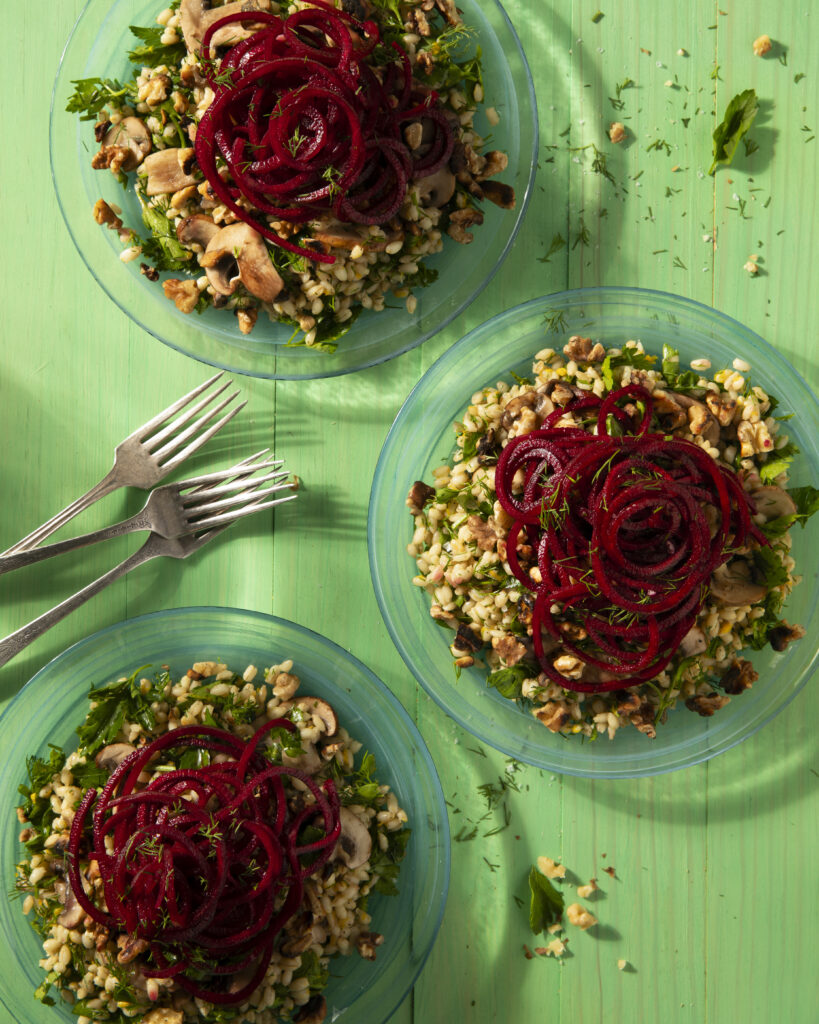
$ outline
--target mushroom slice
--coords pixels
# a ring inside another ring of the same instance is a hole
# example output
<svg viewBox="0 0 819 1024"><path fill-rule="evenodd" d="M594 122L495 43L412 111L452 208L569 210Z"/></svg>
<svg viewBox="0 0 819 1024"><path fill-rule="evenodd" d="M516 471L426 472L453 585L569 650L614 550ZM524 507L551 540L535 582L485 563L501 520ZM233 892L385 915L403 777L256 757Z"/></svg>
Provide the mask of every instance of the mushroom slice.
<svg viewBox="0 0 819 1024"><path fill-rule="evenodd" d="M142 166L147 175L146 194L150 196L175 192L197 183L197 179L190 173L195 163L195 155L193 148L169 148L149 154L144 160Z"/></svg>
<svg viewBox="0 0 819 1024"><path fill-rule="evenodd" d="M765 486L751 492L750 496L756 508L757 513L764 515L767 521L784 516L797 515L797 507L788 493L780 487L774 486Z"/></svg>
<svg viewBox="0 0 819 1024"><path fill-rule="evenodd" d="M233 295L240 280L249 293L267 303L272 302L284 288L282 280L272 263L269 254L260 234L244 222L238 222L220 229L210 240L201 263L214 289L222 295Z"/></svg>
<svg viewBox="0 0 819 1024"><path fill-rule="evenodd" d="M289 767L296 767L303 771L309 775L315 774L322 766L323 762L314 744L302 741L302 746L303 752L297 756L290 755L285 751L282 752L282 764Z"/></svg>
<svg viewBox="0 0 819 1024"><path fill-rule="evenodd" d="M444 165L435 173L419 179L415 182L419 198L425 205L440 208L451 199L455 191L456 183L455 175Z"/></svg>
<svg viewBox="0 0 819 1024"><path fill-rule="evenodd" d="M325 997L322 995L316 995L309 999L307 1003L299 1009L292 1019L295 1024L322 1024L326 1020L327 1008Z"/></svg>
<svg viewBox="0 0 819 1024"><path fill-rule="evenodd" d="M212 9L206 0L182 0L180 7L180 24L184 40L188 51L198 55L205 34L210 25L223 18L246 11L270 11L270 0L240 0ZM214 34L211 40L211 56L217 46L232 45L242 39L248 38L260 26L245 22L225 26Z"/></svg>
<svg viewBox="0 0 819 1024"><path fill-rule="evenodd" d="M765 587L754 582L751 577L751 567L747 562L741 559L734 559L717 568L712 575L710 583L710 593L725 605L738 606L753 604L763 599L767 592Z"/></svg>
<svg viewBox="0 0 819 1024"><path fill-rule="evenodd" d="M300 708L305 714L318 717L325 725L324 734L327 738L333 737L338 731L338 720L336 714L330 704L321 698L305 695L293 700L281 703L276 710L286 712L295 707Z"/></svg>
<svg viewBox="0 0 819 1024"><path fill-rule="evenodd" d="M116 743L104 747L95 755L95 762L99 768L112 772L117 767L131 754L135 752L136 748L132 745L128 743Z"/></svg>
<svg viewBox="0 0 819 1024"><path fill-rule="evenodd" d="M205 250L211 239L220 229L211 218L201 214L196 214L185 218L178 223L176 230L178 240L182 243L187 245L198 244Z"/></svg>
<svg viewBox="0 0 819 1024"><path fill-rule="evenodd" d="M81 923L85 916L85 912L77 900L71 888L69 881L66 880L60 899L65 908L61 914L57 917L57 923L70 930L75 928Z"/></svg>
<svg viewBox="0 0 819 1024"><path fill-rule="evenodd" d="M334 856L342 861L348 868L353 869L360 867L369 859L372 848L372 839L366 825L350 810L341 806L340 813L341 834L338 840Z"/></svg>
<svg viewBox="0 0 819 1024"><path fill-rule="evenodd" d="M133 171L151 151L152 147L151 137L144 122L139 118L133 116L124 118L120 122L110 127L103 137L101 141L103 147L126 147L130 152L120 166L122 171Z"/></svg>
<svg viewBox="0 0 819 1024"><path fill-rule="evenodd" d="M697 626L693 626L685 635L680 642L679 650L684 656L689 657L698 654L704 653L707 648L708 644L706 637L702 629Z"/></svg>

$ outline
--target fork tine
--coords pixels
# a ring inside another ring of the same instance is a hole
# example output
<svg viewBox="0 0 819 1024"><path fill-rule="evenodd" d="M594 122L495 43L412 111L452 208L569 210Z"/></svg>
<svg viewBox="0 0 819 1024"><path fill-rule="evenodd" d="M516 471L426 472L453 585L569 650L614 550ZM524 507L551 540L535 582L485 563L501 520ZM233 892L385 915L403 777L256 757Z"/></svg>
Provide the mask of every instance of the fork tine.
<svg viewBox="0 0 819 1024"><path fill-rule="evenodd" d="M252 494L261 484L271 481L282 481L288 476L288 471L284 469L276 469L257 478L251 479L244 477L214 487L200 488L187 495L180 495L184 509L192 512L206 503L225 495L235 494L241 488L246 488L237 496L241 499Z"/></svg>
<svg viewBox="0 0 819 1024"><path fill-rule="evenodd" d="M151 437L146 435L142 443L144 448L149 451L153 451L171 437L223 393L231 385L232 381L227 381L218 388L211 395L206 395ZM231 396L235 397L238 391Z"/></svg>
<svg viewBox="0 0 819 1024"><path fill-rule="evenodd" d="M215 471L181 481L176 486L178 490L191 490L191 493L196 493L195 489L203 489L211 484L237 477L243 478L260 469L277 467L283 465L283 460L267 460L257 463L252 462L270 450L265 449L260 452L225 470Z"/></svg>
<svg viewBox="0 0 819 1024"><path fill-rule="evenodd" d="M225 374L221 371L177 400L170 406L134 431L127 440L141 440L154 429L158 427L206 389L217 380Z"/></svg>
<svg viewBox="0 0 819 1024"><path fill-rule="evenodd" d="M190 523L204 514L250 503L254 503L269 495L290 488L290 484L278 483L268 488L248 490L234 495L194 507L185 509L186 517Z"/></svg>
<svg viewBox="0 0 819 1024"><path fill-rule="evenodd" d="M217 416L236 398L239 392L235 391L221 400L212 408L182 430L172 436L169 428L143 445L149 451L160 466L164 457L175 451L190 438ZM176 423L171 426L176 430ZM167 441L160 447L162 441ZM185 416L186 421L191 417ZM199 407L194 411L199 412Z"/></svg>
<svg viewBox="0 0 819 1024"><path fill-rule="evenodd" d="M222 526L222 528L248 515L294 500L298 496L292 493L291 495L265 502L260 502L202 520L191 524L190 531L198 536L200 530L210 527Z"/></svg>
<svg viewBox="0 0 819 1024"><path fill-rule="evenodd" d="M246 405L248 401L243 401L200 435L195 437L189 444L170 459L165 459L165 455L169 455L215 415L223 409L226 404L234 398L234 394L220 404L208 414L202 417L153 455L158 459L161 467L166 472L186 459L203 445L220 430Z"/></svg>

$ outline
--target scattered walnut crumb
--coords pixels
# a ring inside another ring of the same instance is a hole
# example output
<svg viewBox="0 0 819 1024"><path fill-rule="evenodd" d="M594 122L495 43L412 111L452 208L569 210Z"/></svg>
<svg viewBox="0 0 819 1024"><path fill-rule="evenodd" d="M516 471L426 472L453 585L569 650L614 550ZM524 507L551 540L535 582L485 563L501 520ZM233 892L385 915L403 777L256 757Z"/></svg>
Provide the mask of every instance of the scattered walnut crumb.
<svg viewBox="0 0 819 1024"><path fill-rule="evenodd" d="M550 934L556 934L563 929L562 923L558 921L554 923L547 928L547 932Z"/></svg>
<svg viewBox="0 0 819 1024"><path fill-rule="evenodd" d="M626 130L624 125L620 122L614 122L610 125L609 132L609 137L611 142L616 144L622 142L626 137Z"/></svg>
<svg viewBox="0 0 819 1024"><path fill-rule="evenodd" d="M588 884L577 887L577 895L581 898L586 899L590 897L592 893L598 889L595 878L591 878Z"/></svg>
<svg viewBox="0 0 819 1024"><path fill-rule="evenodd" d="M772 48L772 40L767 34L763 34L753 41L753 51L756 56L762 57L769 53Z"/></svg>
<svg viewBox="0 0 819 1024"><path fill-rule="evenodd" d="M608 866L604 868L605 872L610 875L610 877L614 878L616 874L616 869L612 866Z"/></svg>
<svg viewBox="0 0 819 1024"><path fill-rule="evenodd" d="M570 923L581 928L584 931L598 923L597 919L588 910L578 903L574 903L569 906L566 911L567 917Z"/></svg>
<svg viewBox="0 0 819 1024"><path fill-rule="evenodd" d="M623 971L628 965L628 960L620 958L617 962L618 970Z"/></svg>
<svg viewBox="0 0 819 1024"><path fill-rule="evenodd" d="M527 945L525 943L523 946L524 954L525 958L529 960L533 959L534 955Z"/></svg>
<svg viewBox="0 0 819 1024"><path fill-rule="evenodd" d="M538 870L549 879L564 878L566 874L566 870L565 866L559 864L550 858L542 856L537 859Z"/></svg>
<svg viewBox="0 0 819 1024"><path fill-rule="evenodd" d="M536 947L534 952L540 956L551 956L557 958L561 957L565 951L566 947L566 943L558 939L553 939L547 946Z"/></svg>
<svg viewBox="0 0 819 1024"><path fill-rule="evenodd" d="M749 259L743 266L743 268L749 275L754 276L759 272L759 268L756 261Z"/></svg>

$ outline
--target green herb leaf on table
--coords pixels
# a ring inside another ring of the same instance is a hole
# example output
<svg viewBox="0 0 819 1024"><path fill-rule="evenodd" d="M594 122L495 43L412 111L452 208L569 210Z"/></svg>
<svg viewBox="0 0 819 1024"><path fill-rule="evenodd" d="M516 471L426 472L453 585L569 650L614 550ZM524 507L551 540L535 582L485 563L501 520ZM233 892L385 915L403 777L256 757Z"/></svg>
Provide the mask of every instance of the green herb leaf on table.
<svg viewBox="0 0 819 1024"><path fill-rule="evenodd" d="M709 170L709 175L714 175L718 165L730 165L742 138L750 128L758 112L758 101L755 89L749 89L738 94L729 102L722 121L713 132L713 162Z"/></svg>
<svg viewBox="0 0 819 1024"><path fill-rule="evenodd" d="M529 919L530 928L534 934L539 934L550 926L560 921L564 910L564 897L534 865L529 872L529 884L531 895Z"/></svg>

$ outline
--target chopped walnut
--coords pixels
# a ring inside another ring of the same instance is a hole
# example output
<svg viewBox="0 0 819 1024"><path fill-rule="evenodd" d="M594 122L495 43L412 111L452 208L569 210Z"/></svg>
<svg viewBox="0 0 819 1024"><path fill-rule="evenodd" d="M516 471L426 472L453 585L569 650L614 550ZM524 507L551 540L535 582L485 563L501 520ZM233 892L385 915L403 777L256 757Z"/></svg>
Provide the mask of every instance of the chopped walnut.
<svg viewBox="0 0 819 1024"><path fill-rule="evenodd" d="M570 923L581 928L584 931L598 923L597 919L588 910L578 903L574 903L567 908L566 913L568 919Z"/></svg>
<svg viewBox="0 0 819 1024"><path fill-rule="evenodd" d="M716 693L697 695L685 701L686 707L692 711L696 711L701 717L709 717L730 702L730 697L724 696Z"/></svg>
<svg viewBox="0 0 819 1024"><path fill-rule="evenodd" d="M495 548L497 541L497 535L491 521L485 521L476 515L469 515L467 522L470 531L475 538L479 549L485 551L491 551Z"/></svg>
<svg viewBox="0 0 819 1024"><path fill-rule="evenodd" d="M481 185L481 190L483 197L487 199L502 209L514 209L515 205L515 192L513 187L494 180L484 180Z"/></svg>
<svg viewBox="0 0 819 1024"><path fill-rule="evenodd" d="M549 858L541 855L537 860L537 868L544 876L550 879L564 878L566 874L566 867Z"/></svg>
<svg viewBox="0 0 819 1024"><path fill-rule="evenodd" d="M624 125L620 122L614 122L610 125L609 132L609 138L612 143L617 144L625 140L627 132Z"/></svg>
<svg viewBox="0 0 819 1024"><path fill-rule="evenodd" d="M376 948L384 943L384 936L376 932L362 932L356 941L356 947L361 957L368 960L372 961L376 959Z"/></svg>
<svg viewBox="0 0 819 1024"><path fill-rule="evenodd" d="M485 163L479 180L484 180L504 171L508 165L508 157L506 153L496 150L492 150L485 154Z"/></svg>
<svg viewBox="0 0 819 1024"><path fill-rule="evenodd" d="M564 354L571 360L580 361L586 361L592 349L592 342L591 338L574 335L569 338L563 349Z"/></svg>
<svg viewBox="0 0 819 1024"><path fill-rule="evenodd" d="M117 215L106 201L100 198L96 202L93 209L93 215L97 224L101 225L105 225L111 230L119 231L123 225L121 218Z"/></svg>
<svg viewBox="0 0 819 1024"><path fill-rule="evenodd" d="M199 300L199 290L195 281L191 280L184 281L177 279L170 279L163 282L163 290L166 297L174 302L177 308L182 312L187 314L192 312Z"/></svg>
<svg viewBox="0 0 819 1024"><path fill-rule="evenodd" d="M771 646L774 650L779 652L784 651L789 643L795 640L802 638L805 634L804 628L798 625L792 626L784 620L770 631L768 637ZM754 673L754 680L758 677Z"/></svg>
<svg viewBox="0 0 819 1024"><path fill-rule="evenodd" d="M638 710L629 716L629 721L641 732L650 738L656 738L655 719L657 710L649 701L642 703Z"/></svg>
<svg viewBox="0 0 819 1024"><path fill-rule="evenodd" d="M419 514L427 503L429 499L433 497L435 493L435 489L429 486L422 481L415 481L412 486L406 498L406 503L410 510L414 514Z"/></svg>
<svg viewBox="0 0 819 1024"><path fill-rule="evenodd" d="M577 887L577 895L582 898L588 899L598 888L595 878L591 878L588 884Z"/></svg>
<svg viewBox="0 0 819 1024"><path fill-rule="evenodd" d="M552 956L556 958L561 957L565 951L566 945L564 941L557 938L549 942L546 947L535 947L535 953L541 956Z"/></svg>
<svg viewBox="0 0 819 1024"><path fill-rule="evenodd" d="M500 656L506 666L511 666L517 664L525 655L527 650L524 644L515 639L512 635L506 634L492 639L492 646Z"/></svg>
<svg viewBox="0 0 819 1024"><path fill-rule="evenodd" d="M129 963L133 960L141 953L149 948L149 944L145 939L139 938L132 938L126 934L120 934L117 939L117 945L119 949L117 960L120 964L125 964Z"/></svg>
<svg viewBox="0 0 819 1024"><path fill-rule="evenodd" d="M532 714L544 725L551 731L555 733L559 732L571 719L571 714L565 702L558 702L550 701L539 708L533 709Z"/></svg>
<svg viewBox="0 0 819 1024"><path fill-rule="evenodd" d="M773 45L771 39L767 34L763 34L754 40L753 45L753 53L757 56L762 57L771 51Z"/></svg>
<svg viewBox="0 0 819 1024"><path fill-rule="evenodd" d="M456 26L461 24L462 20L457 10L454 0L435 0L435 4L438 8L450 26Z"/></svg>
<svg viewBox="0 0 819 1024"><path fill-rule="evenodd" d="M246 309L237 309L236 314L238 324L240 332L245 335L250 334L258 319L258 310L255 308L250 308Z"/></svg>
<svg viewBox="0 0 819 1024"><path fill-rule="evenodd" d="M464 655L481 649L483 645L482 641L470 627L462 623L458 629L454 643L451 645L453 652L457 651Z"/></svg>
<svg viewBox="0 0 819 1024"><path fill-rule="evenodd" d="M95 169L110 169L113 174L119 174L122 170L125 163L129 161L132 155L131 149L126 146L119 146L115 145L109 146L103 145L97 153L92 157L91 166Z"/></svg>
<svg viewBox="0 0 819 1024"><path fill-rule="evenodd" d="M705 397L706 404L721 426L728 426L732 421L736 410L737 404L736 399L730 397L725 393L720 393L708 392Z"/></svg>
<svg viewBox="0 0 819 1024"><path fill-rule="evenodd" d="M431 33L429 22L423 10L415 9L410 12L408 20L409 20L411 29L419 35L423 37L429 37Z"/></svg>
<svg viewBox="0 0 819 1024"><path fill-rule="evenodd" d="M474 207L464 207L466 208L453 211L450 215L450 222L447 234L461 244L467 244L473 241L474 235L467 229L473 226L482 224L484 219L482 212Z"/></svg>
<svg viewBox="0 0 819 1024"><path fill-rule="evenodd" d="M140 263L140 273L144 275L149 281L156 282L159 278L159 272L153 267L146 263Z"/></svg>
<svg viewBox="0 0 819 1024"><path fill-rule="evenodd" d="M736 695L751 687L758 678L758 674L750 662L744 659L735 659L720 681L720 685L727 693Z"/></svg>
<svg viewBox="0 0 819 1024"><path fill-rule="evenodd" d="M627 715L638 710L641 704L641 697L635 692L630 690L622 700L618 700L616 708L617 713L621 715Z"/></svg>

